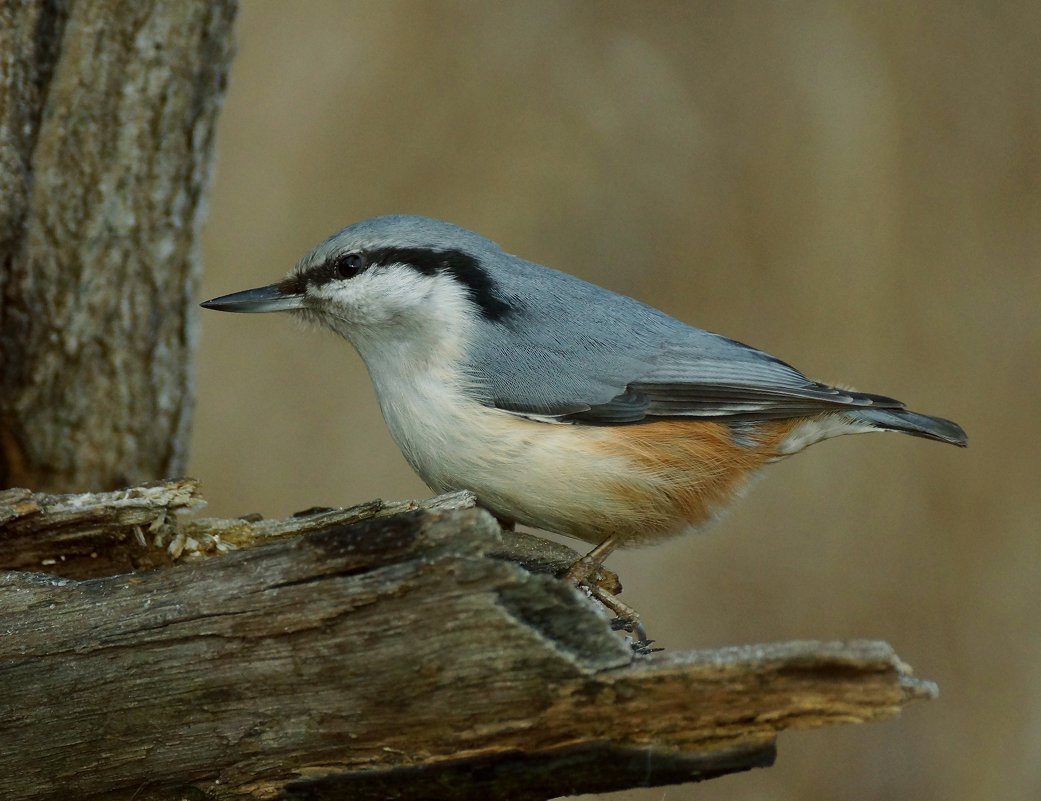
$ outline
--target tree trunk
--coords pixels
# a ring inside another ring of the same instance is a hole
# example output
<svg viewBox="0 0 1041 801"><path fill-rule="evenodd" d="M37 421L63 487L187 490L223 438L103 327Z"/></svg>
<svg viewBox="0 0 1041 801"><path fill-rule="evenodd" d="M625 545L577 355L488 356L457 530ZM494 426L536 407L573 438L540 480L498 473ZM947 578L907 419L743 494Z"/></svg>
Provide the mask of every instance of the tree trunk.
<svg viewBox="0 0 1041 801"><path fill-rule="evenodd" d="M6 0L0 11L0 407L0 485L59 491L109 488L185 472L193 398L194 304L199 273L198 228L212 160L215 122L227 81L235 0L167 3L157 0Z"/></svg>

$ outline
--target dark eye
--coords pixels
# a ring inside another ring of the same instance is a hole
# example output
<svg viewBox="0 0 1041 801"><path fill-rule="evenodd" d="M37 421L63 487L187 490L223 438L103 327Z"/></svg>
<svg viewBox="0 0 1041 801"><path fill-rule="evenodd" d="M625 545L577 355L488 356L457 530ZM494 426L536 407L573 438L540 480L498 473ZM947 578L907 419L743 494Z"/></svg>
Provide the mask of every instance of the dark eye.
<svg viewBox="0 0 1041 801"><path fill-rule="evenodd" d="M346 253L335 260L334 268L337 276L344 279L353 278L365 269L368 265L367 261L363 253Z"/></svg>

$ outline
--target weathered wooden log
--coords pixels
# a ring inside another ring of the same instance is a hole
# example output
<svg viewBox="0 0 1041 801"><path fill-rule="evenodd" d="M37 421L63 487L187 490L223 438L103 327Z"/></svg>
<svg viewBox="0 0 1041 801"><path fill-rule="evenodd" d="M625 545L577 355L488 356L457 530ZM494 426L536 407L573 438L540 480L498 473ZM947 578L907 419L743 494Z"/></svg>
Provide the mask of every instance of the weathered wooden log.
<svg viewBox="0 0 1041 801"><path fill-rule="evenodd" d="M789 643L677 654L638 655L587 595L552 575L576 555L564 547L504 531L464 493L417 505L369 504L349 510L314 510L284 521L179 520L177 511L198 502L193 482L181 481L94 496L40 496L18 491L0 492L0 564L10 568L0 576L0 794L5 799L305 798L310 799L544 799L566 794L691 781L771 763L778 731L893 716L908 700L935 695L934 685L917 680L884 642ZM152 569L110 574L136 561ZM512 561L519 554L541 574Z"/></svg>

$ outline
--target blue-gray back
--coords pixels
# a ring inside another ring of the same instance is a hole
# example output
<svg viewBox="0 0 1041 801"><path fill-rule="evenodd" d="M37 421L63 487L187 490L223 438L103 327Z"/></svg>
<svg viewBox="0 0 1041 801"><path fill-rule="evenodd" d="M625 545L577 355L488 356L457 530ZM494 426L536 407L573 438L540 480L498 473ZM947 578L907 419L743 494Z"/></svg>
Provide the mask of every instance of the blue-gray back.
<svg viewBox="0 0 1041 801"><path fill-rule="evenodd" d="M491 404L514 411L603 422L632 422L648 416L728 416L783 417L820 411L823 406L902 406L891 399L834 389L811 380L779 359L733 340L685 324L641 302L494 249L480 254L480 266L491 276L495 293L509 306L509 313L480 322L480 333L470 350L470 368L489 390Z"/></svg>

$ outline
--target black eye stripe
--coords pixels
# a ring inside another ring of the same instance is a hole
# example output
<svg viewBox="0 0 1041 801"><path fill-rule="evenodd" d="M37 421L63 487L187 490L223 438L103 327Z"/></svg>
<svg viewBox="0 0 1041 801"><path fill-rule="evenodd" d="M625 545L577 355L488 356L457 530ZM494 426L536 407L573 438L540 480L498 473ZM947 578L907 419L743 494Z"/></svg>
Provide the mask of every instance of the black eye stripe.
<svg viewBox="0 0 1041 801"><path fill-rule="evenodd" d="M367 254L360 251L351 251L346 253L341 253L322 263L310 267L304 272L292 279L296 284L320 286L332 281L347 280L353 278L370 267L372 263Z"/></svg>
<svg viewBox="0 0 1041 801"><path fill-rule="evenodd" d="M476 258L462 251L451 249L442 250L422 248L385 248L368 251L371 264L403 264L425 275L447 274L464 287L471 299L479 308L483 317L492 321L498 321L510 315L514 310L500 295L491 277Z"/></svg>
<svg viewBox="0 0 1041 801"><path fill-rule="evenodd" d="M462 251L451 249L442 250L423 248L385 247L339 254L328 261L309 269L304 278L305 282L320 285L330 281L350 279L367 269L396 264L404 265L425 275L446 274L461 285L486 319L498 322L516 311L499 293L492 278L474 257Z"/></svg>

